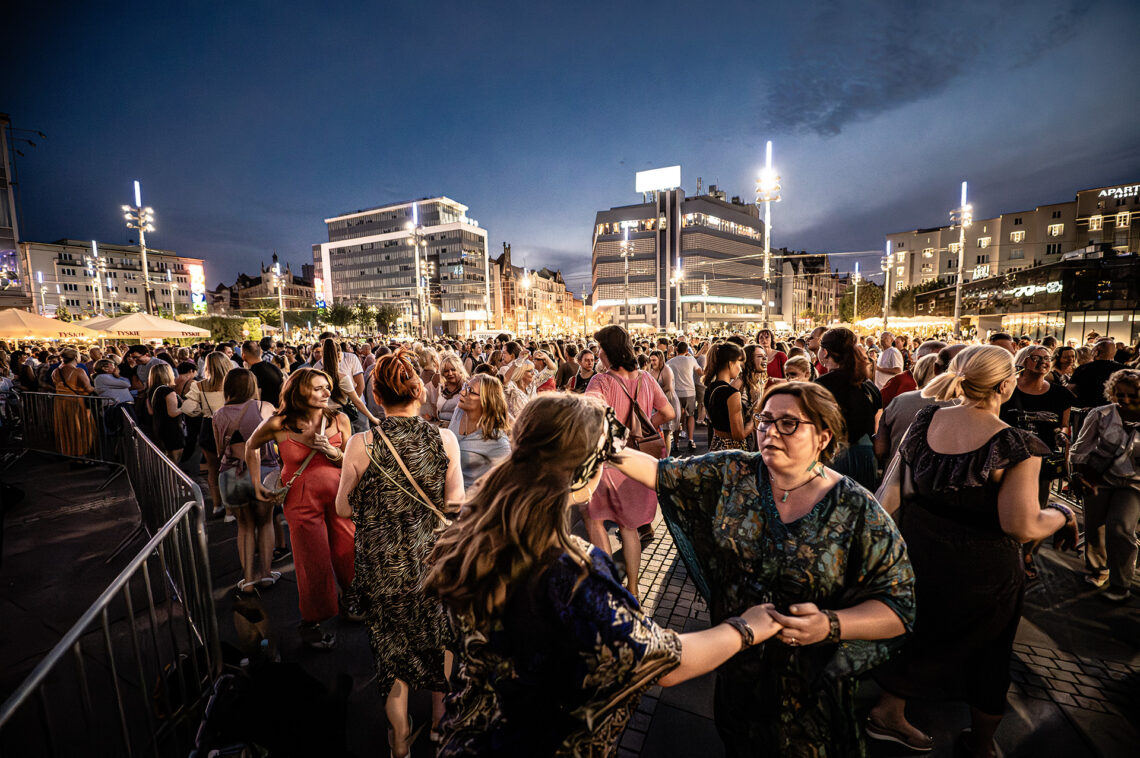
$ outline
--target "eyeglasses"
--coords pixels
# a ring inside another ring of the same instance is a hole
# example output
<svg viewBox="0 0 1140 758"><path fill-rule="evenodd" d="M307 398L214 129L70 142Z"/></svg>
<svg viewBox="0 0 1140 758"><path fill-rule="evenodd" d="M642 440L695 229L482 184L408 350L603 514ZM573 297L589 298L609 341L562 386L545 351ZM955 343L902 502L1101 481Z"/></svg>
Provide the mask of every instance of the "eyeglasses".
<svg viewBox="0 0 1140 758"><path fill-rule="evenodd" d="M461 388L461 392L471 395L479 397L480 393L473 389L471 385L467 384L463 384Z"/></svg>
<svg viewBox="0 0 1140 758"><path fill-rule="evenodd" d="M814 422L793 417L787 417L775 418L768 416L759 415L755 417L758 428L761 432L766 433L774 426L781 436L790 436L796 433L801 424L814 425Z"/></svg>
<svg viewBox="0 0 1140 758"><path fill-rule="evenodd" d="M1050 356L1031 355L1027 357L1026 361L1031 361L1036 364L1048 363L1052 362Z"/></svg>

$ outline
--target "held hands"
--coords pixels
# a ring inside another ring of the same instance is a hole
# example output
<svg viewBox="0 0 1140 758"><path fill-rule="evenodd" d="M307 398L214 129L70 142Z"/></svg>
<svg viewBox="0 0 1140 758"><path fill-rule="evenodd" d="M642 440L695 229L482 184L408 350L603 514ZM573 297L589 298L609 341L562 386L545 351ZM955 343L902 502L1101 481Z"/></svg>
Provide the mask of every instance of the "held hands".
<svg viewBox="0 0 1140 758"><path fill-rule="evenodd" d="M753 634L753 645L758 644L771 638L781 630L781 626L773 617L775 606L771 603L752 606L740 615L752 630Z"/></svg>
<svg viewBox="0 0 1140 758"><path fill-rule="evenodd" d="M791 605L789 609L790 615L786 616L773 610L769 611L773 619L781 628L777 640L791 646L803 646L815 644L823 641L828 637L830 630L830 619L814 604L809 602Z"/></svg>

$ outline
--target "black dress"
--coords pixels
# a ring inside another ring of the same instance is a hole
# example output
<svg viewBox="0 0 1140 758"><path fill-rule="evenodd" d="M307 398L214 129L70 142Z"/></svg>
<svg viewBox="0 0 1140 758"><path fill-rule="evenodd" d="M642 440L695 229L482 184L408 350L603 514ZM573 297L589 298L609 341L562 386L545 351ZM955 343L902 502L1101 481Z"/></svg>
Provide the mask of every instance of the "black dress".
<svg viewBox="0 0 1140 758"><path fill-rule="evenodd" d="M1013 642L1021 614L1025 580L1019 544L1001 530L997 505L999 486L989 478L993 470L1006 469L1030 457L1047 455L1050 450L1031 433L1007 426L974 451L952 455L933 452L926 441L929 424L940 408L930 405L919 412L899 450L909 479L899 520L915 575L917 608L914 632L905 644L902 653L879 670L875 677L885 690L901 697L941 700L962 700L988 714L1001 715L1005 709Z"/></svg>
<svg viewBox="0 0 1140 758"><path fill-rule="evenodd" d="M150 402L153 412L151 419L153 432L152 440L164 450L182 450L186 445L186 434L182 415L170 416L167 411L166 397L172 393L176 393L173 387L163 385L154 389L150 398Z"/></svg>

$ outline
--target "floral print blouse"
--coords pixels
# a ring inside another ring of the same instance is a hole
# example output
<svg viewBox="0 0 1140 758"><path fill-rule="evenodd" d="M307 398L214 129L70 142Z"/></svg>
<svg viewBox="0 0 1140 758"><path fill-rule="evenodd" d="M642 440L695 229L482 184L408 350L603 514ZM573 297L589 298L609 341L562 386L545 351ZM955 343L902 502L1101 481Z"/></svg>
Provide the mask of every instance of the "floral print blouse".
<svg viewBox="0 0 1140 758"><path fill-rule="evenodd" d="M904 543L893 521L866 490L845 475L804 517L786 525L780 518L760 453L726 451L685 459L663 459L658 466L658 494L663 514L696 587L708 603L713 624L756 604L770 602L785 615L792 603L813 602L821 609L840 610L874 598L889 607L910 631L914 618L914 578ZM860 755L866 753L854 711L854 678L886 659L901 639L791 647L773 638L735 656L720 669L716 693L716 722L729 755Z"/></svg>

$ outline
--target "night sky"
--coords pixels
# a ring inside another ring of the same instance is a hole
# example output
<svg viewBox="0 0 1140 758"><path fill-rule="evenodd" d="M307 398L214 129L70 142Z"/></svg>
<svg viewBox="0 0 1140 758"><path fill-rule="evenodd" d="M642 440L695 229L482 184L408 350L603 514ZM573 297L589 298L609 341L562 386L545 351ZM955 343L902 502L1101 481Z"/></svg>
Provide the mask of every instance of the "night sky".
<svg viewBox="0 0 1140 758"><path fill-rule="evenodd" d="M24 240L51 241L64 237L126 243L120 205L131 201L132 179L142 180L144 201L157 211L152 246L206 258L208 286L252 271L275 250L294 265L311 261L310 244L327 240L323 218L361 208L443 194L462 202L488 231L492 254L510 241L518 265L560 267L576 291L588 280L591 227L597 210L636 202L634 171L680 163L684 189L693 195L697 179L751 198L766 139L772 139L785 200L773 208L773 246L820 251L880 250L887 232L946 224L963 179L969 180L976 218L1072 199L1078 189L1140 181L1139 3L1044 0L933 2L372 3L198 2L18 3L6 10L0 105L18 127L46 133L17 144Z"/></svg>

